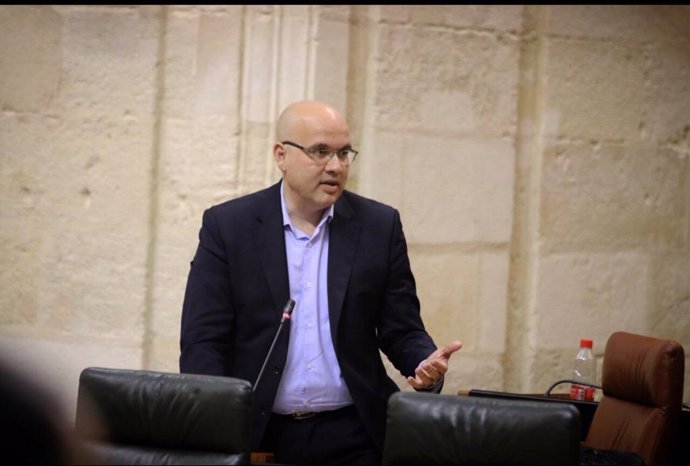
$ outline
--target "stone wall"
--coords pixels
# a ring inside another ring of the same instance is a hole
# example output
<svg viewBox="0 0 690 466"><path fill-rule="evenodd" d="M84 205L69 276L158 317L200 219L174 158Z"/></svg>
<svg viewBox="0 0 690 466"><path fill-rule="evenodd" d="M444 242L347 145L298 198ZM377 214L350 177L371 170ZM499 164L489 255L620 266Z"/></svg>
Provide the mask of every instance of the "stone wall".
<svg viewBox="0 0 690 466"><path fill-rule="evenodd" d="M541 392L557 379L568 377L580 338L593 338L600 359L608 336L617 329L677 340L690 352L690 78L690 6L151 6L78 6L0 6L0 339L3 354L40 371L73 407L80 370L90 365L177 371L180 311L189 264L194 253L203 210L210 205L263 187L279 179L270 151L275 118L286 103L305 98L325 99L343 110L351 121L354 145L362 152L351 172L351 190L396 206L402 215L426 325L439 345L460 338L466 346L452 358L444 393L470 388Z"/></svg>

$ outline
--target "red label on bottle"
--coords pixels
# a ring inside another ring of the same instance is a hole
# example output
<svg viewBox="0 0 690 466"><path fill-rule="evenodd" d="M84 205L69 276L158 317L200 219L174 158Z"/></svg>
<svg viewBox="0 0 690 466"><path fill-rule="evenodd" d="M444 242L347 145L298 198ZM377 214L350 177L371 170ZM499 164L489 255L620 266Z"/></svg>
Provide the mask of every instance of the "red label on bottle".
<svg viewBox="0 0 690 466"><path fill-rule="evenodd" d="M572 384L571 387L570 398L575 400L586 401L594 401L594 397L595 389L592 387L585 386L577 384Z"/></svg>

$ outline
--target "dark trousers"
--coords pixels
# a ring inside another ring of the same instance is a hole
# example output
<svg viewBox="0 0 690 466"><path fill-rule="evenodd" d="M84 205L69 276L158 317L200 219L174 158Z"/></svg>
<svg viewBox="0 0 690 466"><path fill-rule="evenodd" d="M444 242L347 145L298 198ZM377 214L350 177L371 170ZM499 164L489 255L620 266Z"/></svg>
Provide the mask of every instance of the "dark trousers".
<svg viewBox="0 0 690 466"><path fill-rule="evenodd" d="M261 450L275 453L275 463L288 464L343 465L381 465L381 453L371 439L353 405L336 410L320 413L304 419L296 419L288 415L272 414L261 445Z"/></svg>

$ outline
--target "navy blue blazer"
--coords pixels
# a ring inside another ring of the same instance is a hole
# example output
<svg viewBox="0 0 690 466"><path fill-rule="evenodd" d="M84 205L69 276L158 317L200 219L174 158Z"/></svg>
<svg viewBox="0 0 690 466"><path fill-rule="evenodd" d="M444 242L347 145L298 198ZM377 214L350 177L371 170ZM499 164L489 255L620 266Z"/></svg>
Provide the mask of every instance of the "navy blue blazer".
<svg viewBox="0 0 690 466"><path fill-rule="evenodd" d="M382 449L385 430L387 399L399 387L387 376L379 351L383 352L404 376L413 375L418 364L437 348L421 321L419 303L399 214L394 208L345 190L336 203L329 229L328 299L331 333L342 375L362 419L376 444ZM204 212L197 251L191 263L182 311L180 372L229 376L255 382L279 325L283 308L289 297L289 284L280 195L280 181L269 188L211 207ZM287 355L289 328L287 324L282 330L255 394L252 449L258 448L268 420Z"/></svg>

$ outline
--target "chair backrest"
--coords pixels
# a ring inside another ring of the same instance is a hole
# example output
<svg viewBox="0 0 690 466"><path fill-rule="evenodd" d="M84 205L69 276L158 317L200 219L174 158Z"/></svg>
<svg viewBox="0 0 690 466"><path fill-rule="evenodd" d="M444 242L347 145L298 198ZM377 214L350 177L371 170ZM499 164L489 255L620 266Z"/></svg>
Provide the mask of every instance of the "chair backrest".
<svg viewBox="0 0 690 466"><path fill-rule="evenodd" d="M451 464L500 465L577 464L579 459L580 431L580 419L578 410L570 404L558 404L536 401L500 399L412 392L398 392L389 397L387 423L383 454L383 465Z"/></svg>
<svg viewBox="0 0 690 466"><path fill-rule="evenodd" d="M138 370L99 368L91 367L83 370L80 376L75 426L76 433L88 443L93 453L105 463L114 464L250 464L250 429L253 394L251 385L248 381L227 377L172 373ZM99 432L94 426L101 426L104 432Z"/></svg>
<svg viewBox="0 0 690 466"><path fill-rule="evenodd" d="M602 374L602 398L592 420L584 445L591 448L635 452L649 465L670 463L680 423L684 378L684 348L677 342L624 332L615 332L609 337L604 352Z"/></svg>

